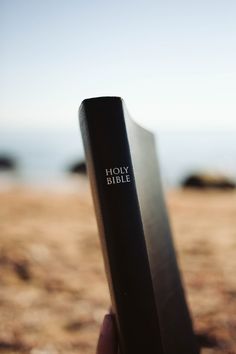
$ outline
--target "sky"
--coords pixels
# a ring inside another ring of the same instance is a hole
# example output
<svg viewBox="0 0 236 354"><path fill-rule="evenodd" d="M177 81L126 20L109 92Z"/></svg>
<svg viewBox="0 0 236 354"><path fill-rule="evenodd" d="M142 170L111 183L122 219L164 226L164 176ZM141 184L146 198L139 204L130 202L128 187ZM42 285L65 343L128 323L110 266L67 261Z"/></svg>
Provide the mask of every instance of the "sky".
<svg viewBox="0 0 236 354"><path fill-rule="evenodd" d="M236 132L236 2L232 0L206 0L128 1L32 0L0 0L0 47L1 53L0 78L0 128L2 132L7 130L42 131L73 131L78 129L77 113L79 105L84 98L99 96L121 96L125 101L131 116L144 126L156 131L181 132L185 131Z"/></svg>

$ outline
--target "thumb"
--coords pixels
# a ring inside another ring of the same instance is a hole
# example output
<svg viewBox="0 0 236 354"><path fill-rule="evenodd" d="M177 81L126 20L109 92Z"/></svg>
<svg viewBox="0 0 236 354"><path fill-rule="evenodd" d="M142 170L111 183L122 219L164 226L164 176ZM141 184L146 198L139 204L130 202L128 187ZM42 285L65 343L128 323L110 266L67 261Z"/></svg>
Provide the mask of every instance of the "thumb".
<svg viewBox="0 0 236 354"><path fill-rule="evenodd" d="M97 349L96 354L117 354L118 347L118 343L116 329L113 316L110 314L106 314L103 321L100 332L98 340Z"/></svg>

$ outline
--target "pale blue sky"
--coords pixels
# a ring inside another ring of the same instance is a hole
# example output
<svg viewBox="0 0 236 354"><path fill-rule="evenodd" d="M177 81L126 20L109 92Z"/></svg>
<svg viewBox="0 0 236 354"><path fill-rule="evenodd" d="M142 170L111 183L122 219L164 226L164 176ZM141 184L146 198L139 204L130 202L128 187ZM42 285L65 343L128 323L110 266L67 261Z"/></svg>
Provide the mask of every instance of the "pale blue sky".
<svg viewBox="0 0 236 354"><path fill-rule="evenodd" d="M1 22L0 37L1 58L0 75L0 129L51 129L71 131L77 129L77 112L79 104L84 98L105 95L118 95L123 97L132 116L143 125L157 131L236 131L236 0L162 1L111 1L49 0L0 0L0 18Z"/></svg>

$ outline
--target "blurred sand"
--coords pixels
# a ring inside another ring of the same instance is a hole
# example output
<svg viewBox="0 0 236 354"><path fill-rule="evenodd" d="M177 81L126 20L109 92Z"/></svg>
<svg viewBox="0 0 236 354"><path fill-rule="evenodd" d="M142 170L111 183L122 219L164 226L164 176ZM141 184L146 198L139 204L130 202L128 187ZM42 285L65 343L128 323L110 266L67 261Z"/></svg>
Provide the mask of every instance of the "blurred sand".
<svg viewBox="0 0 236 354"><path fill-rule="evenodd" d="M80 180L77 189L59 192L52 189L32 189L20 187L0 191L1 204L0 215L0 310L1 314L0 329L0 353L21 353L42 354L73 353L94 354L100 323L110 304L108 290L105 277L90 192L86 180ZM211 348L205 348L201 353L236 353L236 192L193 192L173 191L168 193L167 198L178 256L188 294L188 300L192 311L196 331Z"/></svg>

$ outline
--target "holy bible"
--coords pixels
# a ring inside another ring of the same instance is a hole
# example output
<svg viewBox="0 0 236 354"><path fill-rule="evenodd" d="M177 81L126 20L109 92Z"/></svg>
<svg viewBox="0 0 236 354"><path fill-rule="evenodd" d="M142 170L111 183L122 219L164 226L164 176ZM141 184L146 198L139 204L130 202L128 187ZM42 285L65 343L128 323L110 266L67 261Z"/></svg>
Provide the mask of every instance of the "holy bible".
<svg viewBox="0 0 236 354"><path fill-rule="evenodd" d="M116 323L121 354L195 354L199 352L195 342L195 338L178 267L165 204L162 189L154 137L152 133L137 124L130 118L122 99L118 97L100 97L83 100L79 112L80 124L86 159L87 168L90 181L108 283L111 297L112 307Z"/></svg>

